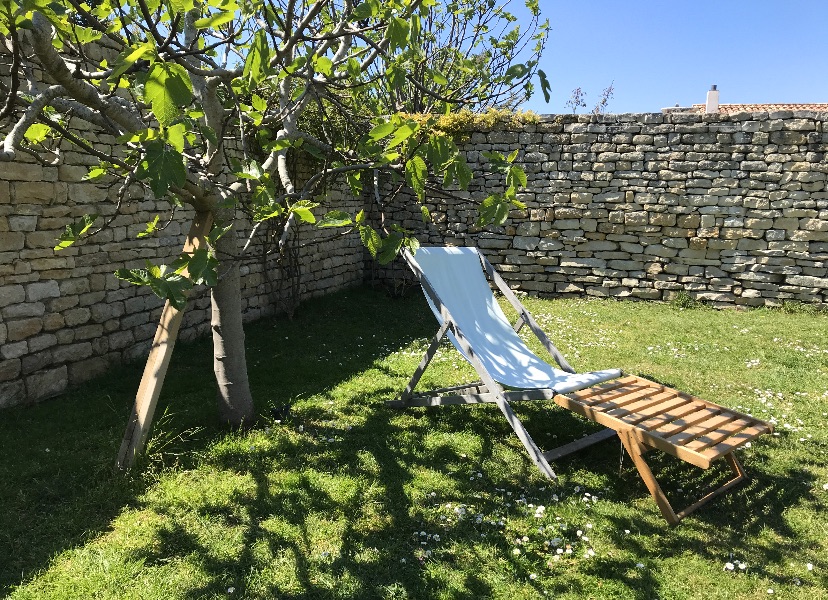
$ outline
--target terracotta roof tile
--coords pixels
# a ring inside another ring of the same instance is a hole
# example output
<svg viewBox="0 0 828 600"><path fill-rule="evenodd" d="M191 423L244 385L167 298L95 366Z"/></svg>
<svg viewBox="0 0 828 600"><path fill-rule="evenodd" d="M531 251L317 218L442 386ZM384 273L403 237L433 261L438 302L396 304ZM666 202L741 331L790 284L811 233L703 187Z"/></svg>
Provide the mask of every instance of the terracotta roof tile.
<svg viewBox="0 0 828 600"><path fill-rule="evenodd" d="M805 111L828 112L828 103L803 103L799 104L783 103L778 104L719 104L719 113L730 114L741 112L763 112L780 111L784 110L789 111ZM705 104L693 104L690 112L705 113Z"/></svg>

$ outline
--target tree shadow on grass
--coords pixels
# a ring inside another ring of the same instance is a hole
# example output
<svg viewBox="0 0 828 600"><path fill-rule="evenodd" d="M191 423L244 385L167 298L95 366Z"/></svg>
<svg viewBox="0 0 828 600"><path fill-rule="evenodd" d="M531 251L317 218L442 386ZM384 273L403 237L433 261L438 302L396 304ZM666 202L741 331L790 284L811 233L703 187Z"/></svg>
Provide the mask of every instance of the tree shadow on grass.
<svg viewBox="0 0 828 600"><path fill-rule="evenodd" d="M6 409L0 419L0 507L0 596L5 594L47 567L51 559L68 548L79 547L109 529L114 518L128 507L141 505L141 497L153 484L153 477L170 465L192 466L203 451L227 433L217 425L210 340L178 344L156 413L156 426L151 435L148 458L128 475L113 472L115 459L143 369L143 363L118 367L108 374L62 396L38 405ZM384 351L383 346L405 344L422 333L417 325L426 319L396 320L391 327L382 327L400 307L381 295L361 288L305 303L300 319L265 319L247 327L251 381L260 415L266 417L271 408L303 394L314 395L369 367ZM341 365L327 366L318 348L320 343L334 343L342 336L356 338L368 336L376 342L359 345ZM170 417L158 428L159 416L167 409ZM418 300L411 296L398 302L417 305ZM273 359L274 352L287 355Z"/></svg>
<svg viewBox="0 0 828 600"><path fill-rule="evenodd" d="M112 398L112 416L100 417L105 400L90 400L82 418L73 417L32 444L32 467L44 483L73 474L66 489L34 488L28 481L11 473L11 489L43 492L40 503L12 500L12 521L26 522L1 538L12 553L29 534L41 542L2 570L5 589L47 565L53 555L101 535L126 506L159 515L160 526L125 559L144 564L149 578L179 560L196 566L198 578L179 582L180 597L224 596L232 586L237 597L326 598L534 597L544 592L586 597L603 584L617 597L646 598L667 596L663 581L652 571L636 569L635 561L658 545L659 557L678 560L688 551L715 563L735 550L744 551L752 563L781 562L783 551L768 540L786 539L785 553L806 549L781 513L788 507L813 505L802 484L813 483L810 474L794 468L780 474L764 470L759 449L746 466L755 475L750 484L716 501L715 510L703 509L672 530L665 524L628 460L618 472L618 446L607 441L557 465L561 482L551 485L536 472L496 406L390 410L381 404L399 391L384 383L390 375L404 384L405 376L376 361L407 343L433 335L433 322L421 299L407 299L389 308L387 300L358 289L316 302L296 321L261 321L248 331L252 383L261 413L290 404L286 418L263 420L272 430L227 437L215 426L186 441L173 439L154 461L179 460L179 468L154 470L157 480L206 471L203 481L182 480L194 492L184 497L150 493L158 486L148 478L112 476L110 469L138 377L119 391L112 379L100 385ZM530 577L552 552L542 541L551 534L513 529L530 504L543 504L572 521L571 503L583 487L601 493L601 501L585 515L606 524L601 534L622 552L578 563L535 580ZM210 421L213 409L209 346L201 342L178 351L164 396L176 412L168 425L173 434ZM546 448L573 440L594 427L550 406L522 405L519 409L534 437ZM54 450L64 437L72 448L89 443L89 458L68 463L38 463L42 445ZM654 458L655 471L670 495L696 480L679 465ZM17 425L31 438L38 425L56 421L56 402L16 413L28 417L43 409L42 418ZM370 390L337 388L368 369L378 371L380 383ZM50 503L69 492L65 507L52 511ZM330 420L354 423L348 431L331 424ZM774 535L753 541L770 526ZM335 411L326 407L324 396L337 404ZM552 492L561 496L560 505L551 502ZM104 424L99 440L93 435ZM224 478L233 480L220 490Z"/></svg>

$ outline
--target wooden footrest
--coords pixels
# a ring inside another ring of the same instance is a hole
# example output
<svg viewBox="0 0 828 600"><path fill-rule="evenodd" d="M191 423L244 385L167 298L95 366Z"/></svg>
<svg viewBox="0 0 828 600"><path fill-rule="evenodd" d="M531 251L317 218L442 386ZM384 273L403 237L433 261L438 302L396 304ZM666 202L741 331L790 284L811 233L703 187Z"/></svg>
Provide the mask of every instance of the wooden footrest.
<svg viewBox="0 0 828 600"><path fill-rule="evenodd" d="M706 469L714 461L759 436L773 431L772 425L754 417L718 405L640 377L628 376L571 394L555 396L554 401L559 405L616 431L627 431L644 445L662 450L696 466Z"/></svg>
<svg viewBox="0 0 828 600"><path fill-rule="evenodd" d="M559 405L607 427L617 433L665 519L674 525L687 515L746 479L746 473L732 451L764 433L771 433L773 428L771 424L731 409L726 408L640 377L627 376L622 378L570 394L554 396L554 401ZM725 458L735 477L680 512L675 512L643 457L648 448L656 448L706 470L716 459Z"/></svg>

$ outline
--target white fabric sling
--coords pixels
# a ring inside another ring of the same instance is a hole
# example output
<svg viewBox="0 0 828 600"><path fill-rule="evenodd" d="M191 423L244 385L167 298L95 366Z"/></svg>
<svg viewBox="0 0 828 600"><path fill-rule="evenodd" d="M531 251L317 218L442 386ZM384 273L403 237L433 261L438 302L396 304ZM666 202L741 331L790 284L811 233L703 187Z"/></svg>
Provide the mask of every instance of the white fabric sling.
<svg viewBox="0 0 828 600"><path fill-rule="evenodd" d="M499 383L510 388L525 389L551 389L560 394L582 389L620 376L621 371L616 369L582 373L571 373L555 368L532 352L513 329L494 296L486 279L478 252L475 248L457 247L421 247L410 260L420 269L442 304L446 307L457 326L490 375ZM438 308L426 292L426 298L441 326L443 321ZM456 348L463 354L460 344L449 331L448 336Z"/></svg>

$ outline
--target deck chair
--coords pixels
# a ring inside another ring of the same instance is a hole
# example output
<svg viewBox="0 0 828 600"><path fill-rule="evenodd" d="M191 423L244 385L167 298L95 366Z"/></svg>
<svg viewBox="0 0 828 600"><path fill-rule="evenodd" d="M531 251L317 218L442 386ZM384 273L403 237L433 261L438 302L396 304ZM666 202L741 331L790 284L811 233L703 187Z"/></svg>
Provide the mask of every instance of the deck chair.
<svg viewBox="0 0 828 600"><path fill-rule="evenodd" d="M548 479L556 476L549 463L617 434L668 523L677 524L683 517L747 478L732 451L758 436L772 431L772 425L640 377L625 376L619 368L577 374L486 258L474 247L422 247L414 255L406 250L404 258L418 280L440 326L408 384L398 398L385 403L394 408L459 404L496 403L537 467ZM736 476L683 511L674 511L644 459L644 453L655 447L706 470L715 459L724 457ZM601 431L547 452L541 451L509 404L527 400L550 400L606 427ZM422 393L413 392L445 335L477 372L481 381ZM534 354L517 334L523 326L527 325L558 364L554 367ZM487 275L519 315L515 323L511 325L491 292Z"/></svg>

